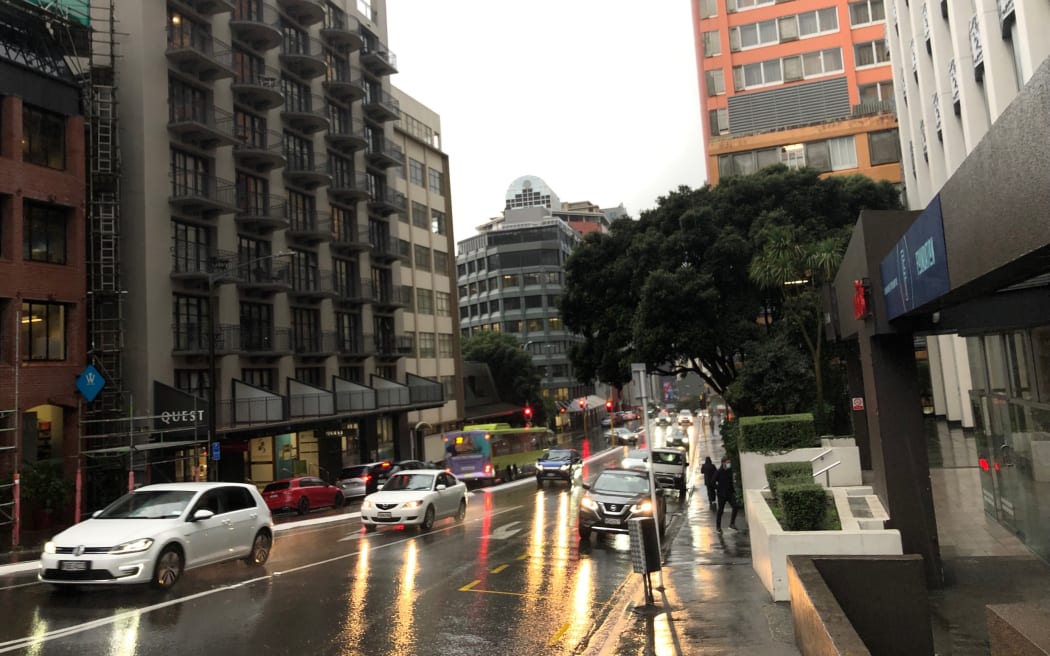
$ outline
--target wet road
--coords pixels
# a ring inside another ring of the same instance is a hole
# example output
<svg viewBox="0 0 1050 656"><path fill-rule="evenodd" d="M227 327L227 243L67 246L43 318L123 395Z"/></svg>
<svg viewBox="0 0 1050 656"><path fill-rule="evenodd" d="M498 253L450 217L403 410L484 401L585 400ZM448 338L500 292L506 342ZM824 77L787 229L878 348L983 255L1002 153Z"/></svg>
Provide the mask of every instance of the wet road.
<svg viewBox="0 0 1050 656"><path fill-rule="evenodd" d="M617 536L581 543L575 529L579 489L551 485L540 491L530 479L497 489L473 492L465 523L439 522L429 534L389 527L365 535L351 507L344 520L280 532L268 566L257 570L236 562L189 571L172 593L162 594L147 588L87 588L75 591L53 590L27 575L0 577L0 654L235 654L521 654L562 654L582 651L608 612L610 600L632 571L628 536ZM620 449L586 466L585 478L619 462Z"/></svg>

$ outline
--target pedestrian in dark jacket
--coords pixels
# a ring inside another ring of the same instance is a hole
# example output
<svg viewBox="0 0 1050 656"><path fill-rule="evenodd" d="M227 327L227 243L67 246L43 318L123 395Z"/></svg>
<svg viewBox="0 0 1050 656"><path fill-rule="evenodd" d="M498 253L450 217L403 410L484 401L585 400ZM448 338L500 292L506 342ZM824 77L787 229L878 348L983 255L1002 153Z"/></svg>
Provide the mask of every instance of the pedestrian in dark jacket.
<svg viewBox="0 0 1050 656"><path fill-rule="evenodd" d="M729 457L723 457L721 466L715 474L715 484L717 495L717 506L716 525L718 533L722 533L721 522L724 508L727 503L731 506L732 510L729 527L735 530L735 522L738 511L738 505L735 498L735 488L731 463Z"/></svg>
<svg viewBox="0 0 1050 656"><path fill-rule="evenodd" d="M707 490L710 509L714 510L716 506L716 497L715 478L718 468L714 465L710 456L707 456L700 469L703 476L704 484Z"/></svg>

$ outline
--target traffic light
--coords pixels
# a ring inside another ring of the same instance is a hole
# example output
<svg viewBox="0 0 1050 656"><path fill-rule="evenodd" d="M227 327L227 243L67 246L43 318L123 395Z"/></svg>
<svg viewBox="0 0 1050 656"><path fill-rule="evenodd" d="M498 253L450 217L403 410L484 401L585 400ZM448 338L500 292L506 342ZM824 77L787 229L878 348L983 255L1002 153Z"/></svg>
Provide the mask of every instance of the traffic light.
<svg viewBox="0 0 1050 656"><path fill-rule="evenodd" d="M586 403L585 399L581 397L578 402L581 409L583 409L586 407Z"/></svg>
<svg viewBox="0 0 1050 656"><path fill-rule="evenodd" d="M613 407L613 404L611 400L607 400L605 404L605 409L606 407L607 412L611 412Z"/></svg>
<svg viewBox="0 0 1050 656"><path fill-rule="evenodd" d="M526 406L524 409L524 416L527 421L532 419L533 414L533 410L530 406Z"/></svg>
<svg viewBox="0 0 1050 656"><path fill-rule="evenodd" d="M560 413L562 414L566 413L566 409L563 405L560 409Z"/></svg>

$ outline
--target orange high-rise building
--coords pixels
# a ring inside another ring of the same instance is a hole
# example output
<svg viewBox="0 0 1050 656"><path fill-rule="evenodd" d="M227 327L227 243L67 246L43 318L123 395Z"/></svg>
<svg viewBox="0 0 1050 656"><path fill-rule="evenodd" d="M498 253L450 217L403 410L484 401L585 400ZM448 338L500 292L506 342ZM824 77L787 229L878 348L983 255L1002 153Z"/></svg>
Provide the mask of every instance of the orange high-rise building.
<svg viewBox="0 0 1050 656"><path fill-rule="evenodd" d="M884 0L691 0L692 4L708 178L713 185L726 175L751 173L772 164L814 168L830 175L858 173L899 184L901 180L900 151L894 107L892 67L884 35L886 10Z"/></svg>

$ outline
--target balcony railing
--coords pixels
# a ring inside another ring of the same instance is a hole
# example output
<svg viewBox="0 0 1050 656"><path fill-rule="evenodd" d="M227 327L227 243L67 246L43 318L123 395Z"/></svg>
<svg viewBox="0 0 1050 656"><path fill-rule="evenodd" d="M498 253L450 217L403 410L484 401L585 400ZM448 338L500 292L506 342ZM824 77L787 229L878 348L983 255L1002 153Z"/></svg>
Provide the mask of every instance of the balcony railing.
<svg viewBox="0 0 1050 656"><path fill-rule="evenodd" d="M371 300L373 304L389 308L407 307L409 299L407 298L403 287L390 284L386 285L372 283L372 293L373 297Z"/></svg>
<svg viewBox="0 0 1050 656"><path fill-rule="evenodd" d="M286 149L287 162L283 172L285 176L296 184L311 189L321 186L328 186L331 182L331 177L329 173L327 160L324 156L315 154L311 155L296 154Z"/></svg>
<svg viewBox="0 0 1050 656"><path fill-rule="evenodd" d="M368 250L369 246L367 239L363 238L361 232L355 222L349 221L343 221L339 222L329 221L329 226L331 230L331 237L330 248L334 250L351 251L359 251Z"/></svg>
<svg viewBox="0 0 1050 656"><path fill-rule="evenodd" d="M360 26L357 19L342 12L329 10L326 16L320 32L322 37L329 43L352 52L360 49L363 44L363 39L359 32Z"/></svg>
<svg viewBox="0 0 1050 656"><path fill-rule="evenodd" d="M202 81L213 81L217 79L228 78L234 76L232 51L229 45L212 37L208 32L187 21L176 23L169 22L166 55L168 59L181 72L195 76Z"/></svg>
<svg viewBox="0 0 1050 656"><path fill-rule="evenodd" d="M291 353L291 331L287 328L275 328L266 325L250 324L241 324L236 332L231 331L231 337L237 341L229 350L246 353L277 356Z"/></svg>
<svg viewBox="0 0 1050 656"><path fill-rule="evenodd" d="M304 27L308 27L324 20L325 15L324 0L278 0L279 6L292 18Z"/></svg>
<svg viewBox="0 0 1050 656"><path fill-rule="evenodd" d="M172 260L171 279L207 281L209 275L228 271L236 260L236 253L229 251L217 250L210 254L207 244L185 241L175 241L171 248Z"/></svg>
<svg viewBox="0 0 1050 656"><path fill-rule="evenodd" d="M400 248L400 240L396 237L374 237L369 239L374 259L382 261L390 261L395 260L401 257Z"/></svg>
<svg viewBox="0 0 1050 656"><path fill-rule="evenodd" d="M239 189L237 196L237 209L236 222L257 229L271 230L284 228L288 226L287 206L286 201L283 197L266 194L249 194Z"/></svg>
<svg viewBox="0 0 1050 656"><path fill-rule="evenodd" d="M231 182L214 176L200 174L197 170L175 167L170 176L170 188L169 203L188 213L207 213L211 212L226 213L236 211L235 185Z"/></svg>
<svg viewBox="0 0 1050 656"><path fill-rule="evenodd" d="M328 190L329 197L335 197L336 201L353 202L367 198L369 194L368 189L368 175L361 173L346 173L342 174L334 174Z"/></svg>
<svg viewBox="0 0 1050 656"><path fill-rule="evenodd" d="M389 186L382 186L372 190L372 197L369 203L376 209L387 214L405 211L406 207L406 198L404 194Z"/></svg>
<svg viewBox="0 0 1050 656"><path fill-rule="evenodd" d="M293 268L291 289L289 294L305 298L321 298L332 297L336 295L336 291L331 271L313 269L307 270L297 270Z"/></svg>
<svg viewBox="0 0 1050 656"><path fill-rule="evenodd" d="M274 68L267 66L253 68L243 67L236 69L231 88L237 100L259 111L280 107L284 102L284 95L279 83L280 73Z"/></svg>
<svg viewBox="0 0 1050 656"><path fill-rule="evenodd" d="M409 355L414 352L414 342L410 336L376 335L374 344L375 352L379 357L391 358L395 358Z"/></svg>
<svg viewBox="0 0 1050 656"><path fill-rule="evenodd" d="M172 335L173 339L172 350L173 354L203 354L209 352L208 321L207 316L202 316L199 322L189 322L172 325Z"/></svg>
<svg viewBox="0 0 1050 656"><path fill-rule="evenodd" d="M233 7L232 0L181 0L195 12L200 15L206 17L221 13L226 13L232 11Z"/></svg>
<svg viewBox="0 0 1050 656"><path fill-rule="evenodd" d="M232 34L235 39L248 45L256 51L263 52L278 47L283 41L279 14L276 8L267 4L254 2L249 0L239 0L230 18L229 25Z"/></svg>
<svg viewBox="0 0 1050 656"><path fill-rule="evenodd" d="M238 287L263 291L286 291L291 289L290 261L273 259L258 261L253 264L251 258L245 260L238 268L236 276Z"/></svg>
<svg viewBox="0 0 1050 656"><path fill-rule="evenodd" d="M339 100L347 102L365 97L367 83L358 70L348 66L329 66L323 85L329 95Z"/></svg>
<svg viewBox="0 0 1050 656"><path fill-rule="evenodd" d="M882 114L895 114L895 101L891 100L873 100L871 101L865 101L853 106L852 111L852 117L858 117Z"/></svg>
<svg viewBox="0 0 1050 656"><path fill-rule="evenodd" d="M383 44L375 40L369 34L369 38L363 38L360 56L362 64L378 75L388 75L397 73L397 62L396 55Z"/></svg>
<svg viewBox="0 0 1050 656"><path fill-rule="evenodd" d="M372 344L371 336L366 336L359 333L344 334L337 332L336 339L336 345L338 354L342 356L361 357L366 357L369 353L366 344Z"/></svg>
<svg viewBox="0 0 1050 656"><path fill-rule="evenodd" d="M281 47L280 59L284 66L301 78L310 79L324 75L327 69L321 42L312 37L295 35L286 32Z"/></svg>
<svg viewBox="0 0 1050 656"><path fill-rule="evenodd" d="M169 132L176 135L185 143L192 144L204 149L209 149L223 145L234 145L238 140L234 131L234 117L232 113L218 107L169 99L169 119L168 126Z"/></svg>
<svg viewBox="0 0 1050 656"><path fill-rule="evenodd" d="M391 140L381 136L375 136L369 144L366 153L369 159L376 165L384 167L402 165L404 162L404 153L401 147Z"/></svg>
<svg viewBox="0 0 1050 656"><path fill-rule="evenodd" d="M363 148L368 144L362 119L355 117L348 118L338 113L330 112L330 127L325 136L329 143L337 149L344 149L352 152Z"/></svg>
<svg viewBox="0 0 1050 656"><path fill-rule="evenodd" d="M388 92L373 86L366 86L363 104L364 110L378 120L396 120L400 118L400 114L399 101Z"/></svg>
<svg viewBox="0 0 1050 656"><path fill-rule="evenodd" d="M289 238L301 241L315 242L324 241L330 238L331 230L327 223L329 219L319 220L316 211L307 213L298 213L291 217L286 234Z"/></svg>
<svg viewBox="0 0 1050 656"><path fill-rule="evenodd" d="M336 336L335 332L323 331L304 334L293 334L292 347L294 353L299 356L326 356L335 353L337 349Z"/></svg>
<svg viewBox="0 0 1050 656"><path fill-rule="evenodd" d="M311 133L329 128L329 120L327 116L325 101L323 97L313 94L306 94L299 96L288 95L285 100L282 116L287 122L297 129Z"/></svg>
<svg viewBox="0 0 1050 656"><path fill-rule="evenodd" d="M244 130L236 133L237 141L234 148L234 154L239 164L258 171L265 171L285 166L286 162L283 147L283 134L270 130Z"/></svg>

